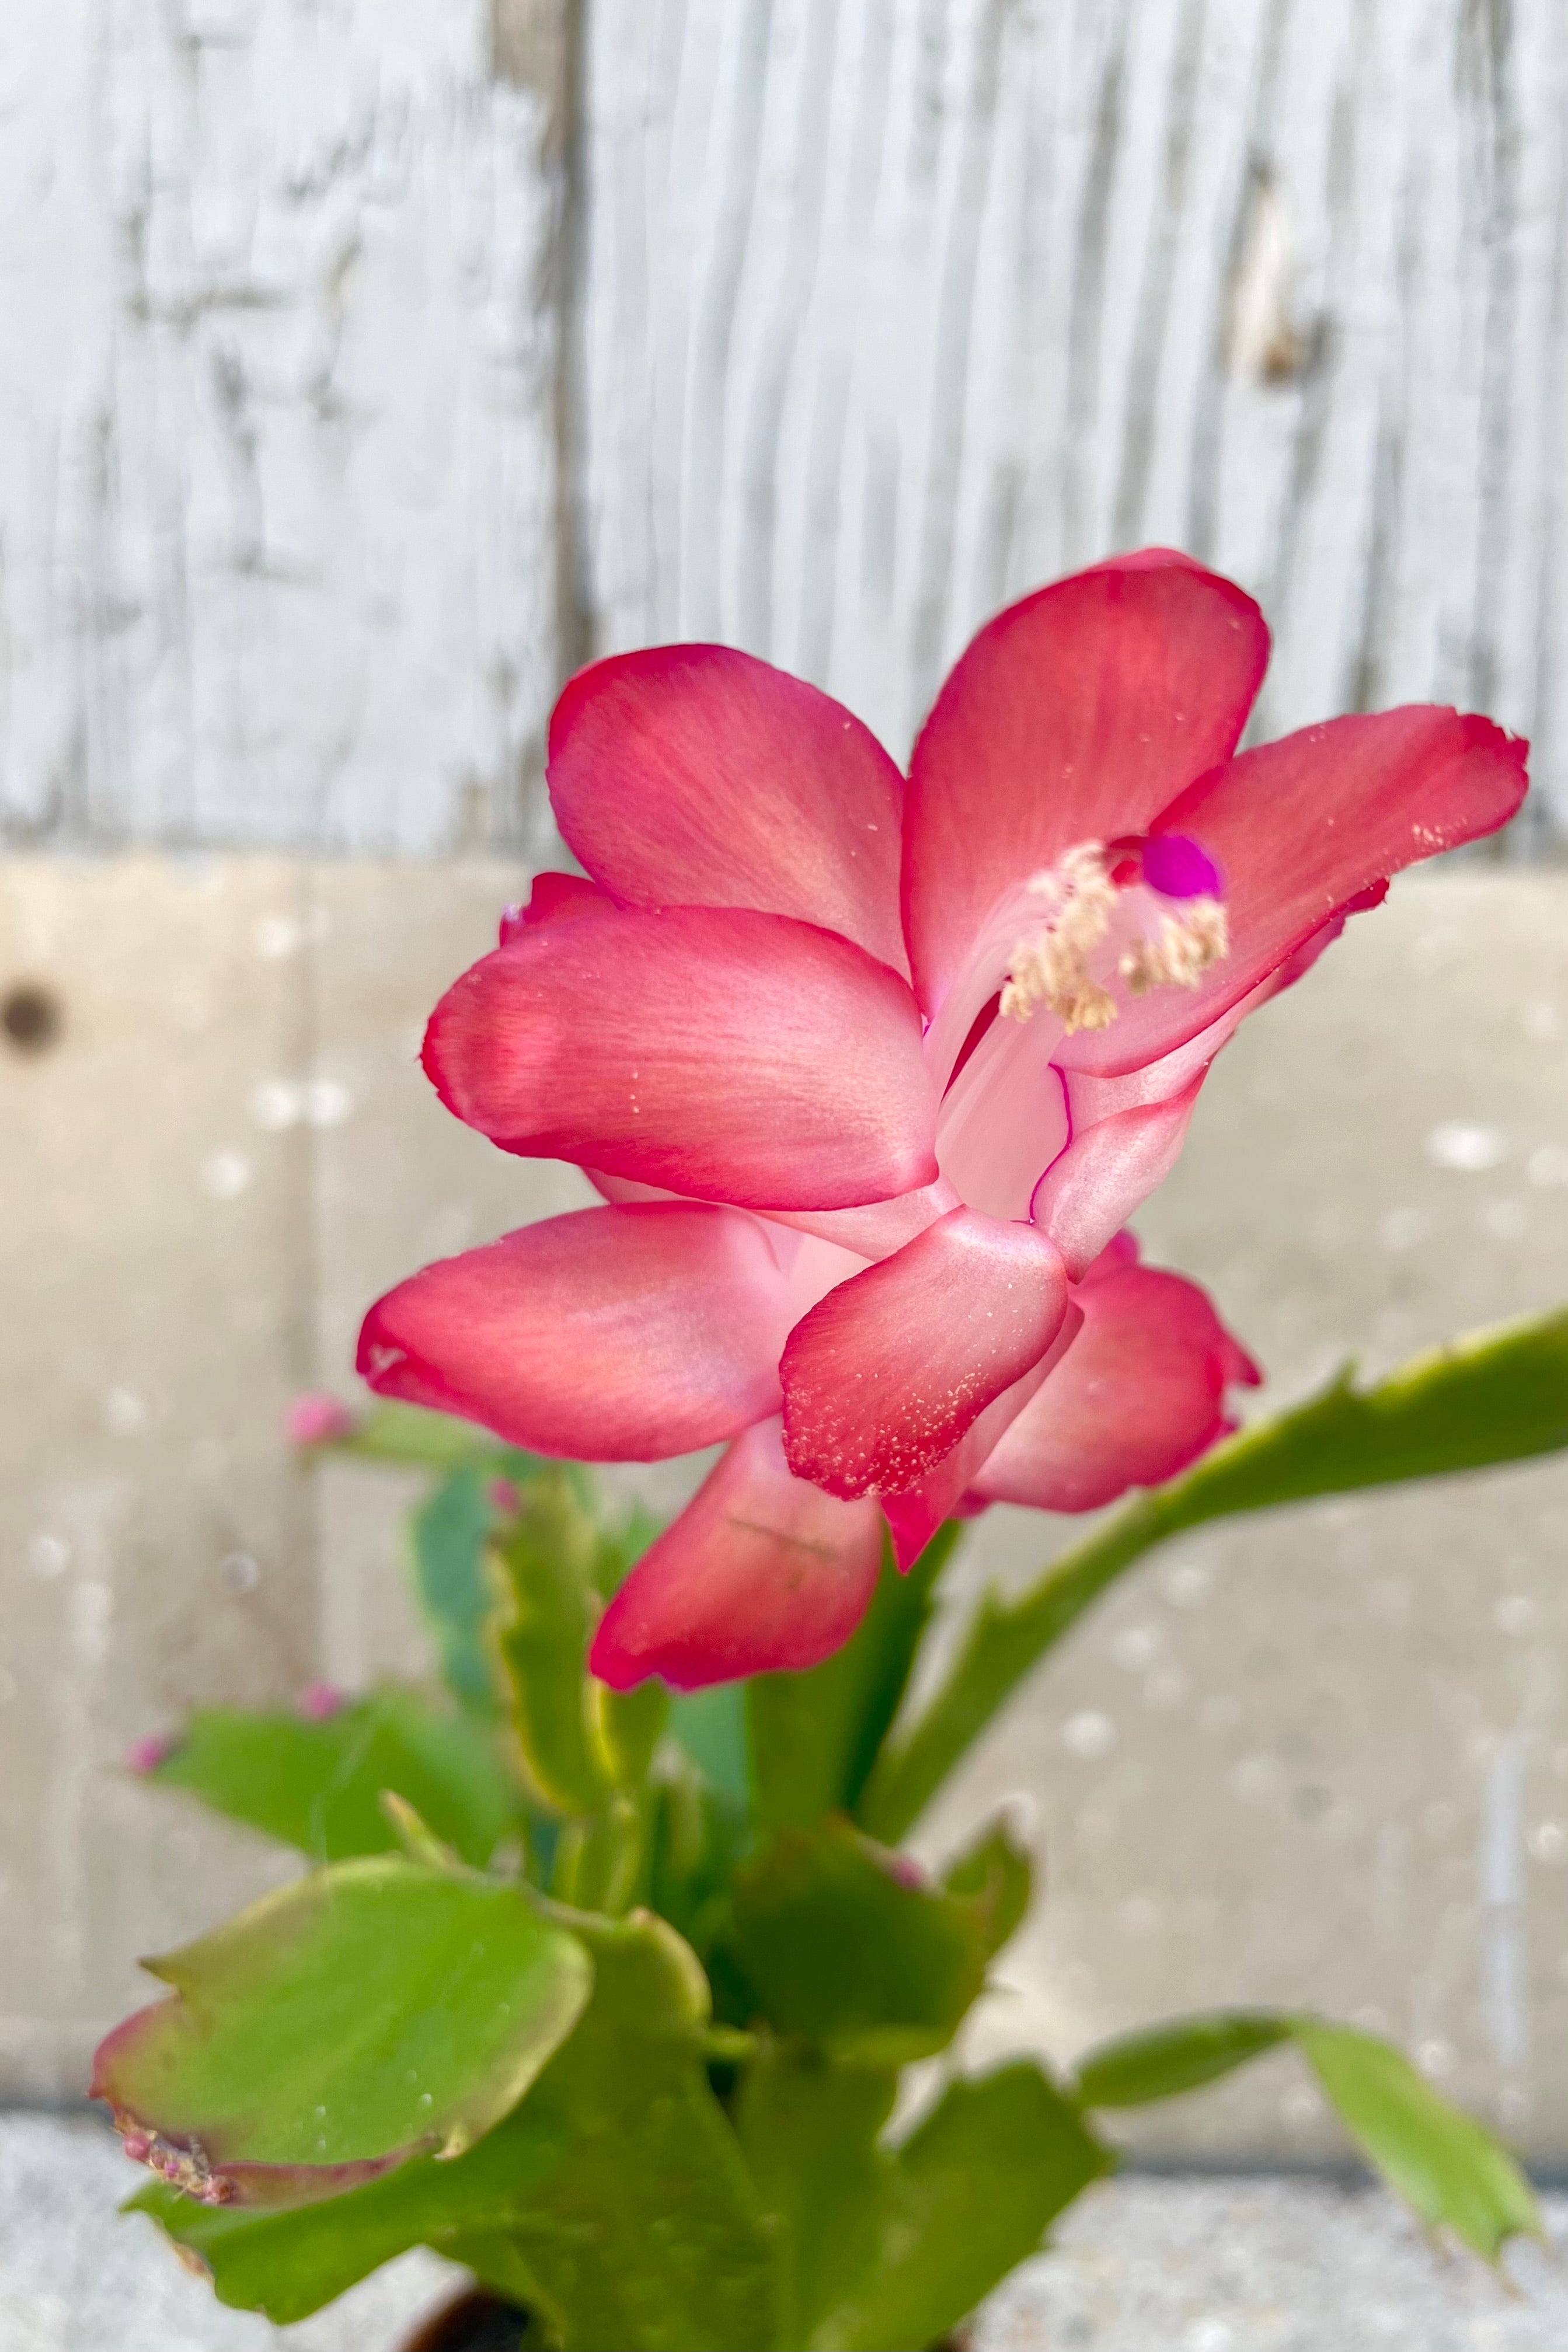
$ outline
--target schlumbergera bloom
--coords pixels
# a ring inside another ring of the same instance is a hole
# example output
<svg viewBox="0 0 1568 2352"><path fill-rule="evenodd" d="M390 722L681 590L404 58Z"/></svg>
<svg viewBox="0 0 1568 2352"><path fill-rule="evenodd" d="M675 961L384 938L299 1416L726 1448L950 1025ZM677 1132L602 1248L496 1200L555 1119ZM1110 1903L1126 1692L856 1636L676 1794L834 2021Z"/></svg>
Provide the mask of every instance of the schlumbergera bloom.
<svg viewBox="0 0 1568 2352"><path fill-rule="evenodd" d="M548 779L560 831L590 878L549 874L432 1016L424 1064L447 1106L508 1151L576 1161L606 1201L424 1270L377 1304L363 1332L360 1369L381 1391L472 1416L523 1445L587 1459L653 1459L729 1440L706 1485L635 1569L598 1628L593 1666L617 1685L656 1671L680 1686L820 1659L853 1630L876 1580L884 1517L905 1565L943 1517L997 1498L1080 1510L1177 1470L1224 1429L1226 1382L1256 1376L1195 1286L1139 1265L1122 1224L1173 1166L1209 1064L1247 1012L1299 976L1396 869L1505 824L1523 796L1525 746L1481 718L1426 707L1335 719L1236 754L1268 657L1266 624L1247 595L1178 554L1150 550L1062 580L984 626L950 675L916 742L907 782L863 724L821 692L737 651L684 645L602 660L569 684L552 720Z"/></svg>

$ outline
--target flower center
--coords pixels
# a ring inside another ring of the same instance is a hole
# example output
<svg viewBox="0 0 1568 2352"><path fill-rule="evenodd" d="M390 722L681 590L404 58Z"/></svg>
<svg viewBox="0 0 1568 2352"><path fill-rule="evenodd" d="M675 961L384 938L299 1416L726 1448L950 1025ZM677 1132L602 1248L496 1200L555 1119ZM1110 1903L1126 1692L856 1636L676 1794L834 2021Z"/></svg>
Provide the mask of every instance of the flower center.
<svg viewBox="0 0 1568 2352"><path fill-rule="evenodd" d="M999 1014L1023 1024L1043 1004L1060 1019L1067 1033L1103 1029L1115 1020L1120 1007L1108 982L1118 975L1134 998L1163 985L1196 989L1204 974L1228 952L1228 919L1217 892L1218 874L1198 845L1173 835L1141 843L1082 843L1067 849L1055 866L1032 877L1026 887L1029 898L1040 901L1040 920L1016 943L999 1004Z"/></svg>

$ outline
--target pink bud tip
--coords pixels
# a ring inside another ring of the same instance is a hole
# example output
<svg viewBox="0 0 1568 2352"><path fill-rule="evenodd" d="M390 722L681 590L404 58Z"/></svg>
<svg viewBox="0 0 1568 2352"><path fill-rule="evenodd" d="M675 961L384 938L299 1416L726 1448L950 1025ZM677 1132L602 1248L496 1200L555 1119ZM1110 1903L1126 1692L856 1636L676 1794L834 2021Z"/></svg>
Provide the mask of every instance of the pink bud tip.
<svg viewBox="0 0 1568 2352"><path fill-rule="evenodd" d="M515 1515L521 1507L521 1495L517 1485L510 1479L498 1476L489 1485L488 1496L493 1509L500 1513L510 1516Z"/></svg>
<svg viewBox="0 0 1568 2352"><path fill-rule="evenodd" d="M922 1866L912 1855L899 1853L893 1856L890 1865L890 1874L899 1885L912 1891L922 1891L928 1884L927 1874Z"/></svg>
<svg viewBox="0 0 1568 2352"><path fill-rule="evenodd" d="M341 1400L328 1392L310 1391L299 1395L289 1406L286 1418L286 1433L291 1444L306 1448L341 1441L353 1435L356 1425L354 1416Z"/></svg>
<svg viewBox="0 0 1568 2352"><path fill-rule="evenodd" d="M347 1705L346 1695L335 1685L325 1682L318 1682L308 1686L300 1695L297 1702L297 1713L307 1721L324 1721L332 1717Z"/></svg>
<svg viewBox="0 0 1568 2352"><path fill-rule="evenodd" d="M174 1753L181 1744L179 1735L171 1732L149 1735L134 1742L125 1754L125 1769L133 1773L146 1775L153 1773Z"/></svg>
<svg viewBox="0 0 1568 2352"><path fill-rule="evenodd" d="M126 2130L122 2136L122 2145L125 2156L134 2162L144 2163L152 2154L153 2143L149 2136L138 2130Z"/></svg>
<svg viewBox="0 0 1568 2352"><path fill-rule="evenodd" d="M1201 896L1221 896L1221 877L1218 867L1197 841L1181 834L1149 836L1142 845L1142 870L1145 882L1163 896L1179 899Z"/></svg>

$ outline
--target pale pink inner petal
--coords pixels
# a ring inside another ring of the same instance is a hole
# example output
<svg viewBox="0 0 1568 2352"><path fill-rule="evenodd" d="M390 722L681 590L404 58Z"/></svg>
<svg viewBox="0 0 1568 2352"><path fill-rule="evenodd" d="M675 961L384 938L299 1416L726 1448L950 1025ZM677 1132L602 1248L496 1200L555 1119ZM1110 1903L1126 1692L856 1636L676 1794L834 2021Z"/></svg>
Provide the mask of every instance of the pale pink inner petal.
<svg viewBox="0 0 1568 2352"><path fill-rule="evenodd" d="M1136 1208L1162 1183L1177 1160L1207 1066L1181 1093L1167 1102L1118 1112L1077 1134L1070 1147L1042 1178L1032 1206L1033 1221L1057 1243L1073 1280L1079 1279Z"/></svg>
<svg viewBox="0 0 1568 2352"><path fill-rule="evenodd" d="M1022 1023L998 1018L947 1090L938 1115L936 1150L943 1177L968 1206L1001 1220L1025 1219L1040 1177L1069 1142L1070 1128L1065 1083L1048 1058L1054 1039L1049 1021Z"/></svg>
<svg viewBox="0 0 1568 2352"><path fill-rule="evenodd" d="M959 1195L944 1178L928 1185L867 1206L833 1211L767 1213L769 1223L820 1236L871 1262L889 1255L961 1203Z"/></svg>
<svg viewBox="0 0 1568 2352"><path fill-rule="evenodd" d="M636 1565L602 1619L589 1655L592 1672L616 1688L626 1688L655 1673L679 1690L756 1674L808 1667L836 1651L857 1627L875 1589L883 1552L882 1515L875 1500L842 1501L792 1475L783 1455L780 1423L775 1418L754 1426L729 1447L693 1500Z"/></svg>

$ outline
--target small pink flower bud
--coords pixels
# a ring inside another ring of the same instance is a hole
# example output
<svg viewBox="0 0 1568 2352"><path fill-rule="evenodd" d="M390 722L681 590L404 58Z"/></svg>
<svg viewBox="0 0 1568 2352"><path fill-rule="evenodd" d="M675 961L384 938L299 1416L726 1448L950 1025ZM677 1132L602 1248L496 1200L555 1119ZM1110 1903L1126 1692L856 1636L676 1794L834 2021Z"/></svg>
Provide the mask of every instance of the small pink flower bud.
<svg viewBox="0 0 1568 2352"><path fill-rule="evenodd" d="M900 1853L894 1855L889 1865L890 1874L899 1885L912 1891L922 1891L928 1885L928 1874L919 1861L911 1855Z"/></svg>
<svg viewBox="0 0 1568 2352"><path fill-rule="evenodd" d="M134 1742L127 1751L124 1759L125 1769L139 1775L152 1774L175 1752L181 1744L180 1735L167 1732L149 1735Z"/></svg>
<svg viewBox="0 0 1568 2352"><path fill-rule="evenodd" d="M134 2162L145 2163L153 2152L153 2142L151 2137L139 2129L126 2129L122 2135L122 2146L125 2156Z"/></svg>
<svg viewBox="0 0 1568 2352"><path fill-rule="evenodd" d="M290 1442L299 1447L309 1447L337 1442L353 1435L356 1425L354 1416L340 1399L325 1391L305 1391L294 1399L286 1415L286 1433Z"/></svg>
<svg viewBox="0 0 1568 2352"><path fill-rule="evenodd" d="M499 1476L489 1485L488 1496L493 1510L507 1516L514 1516L521 1508L521 1496L517 1484L509 1478Z"/></svg>
<svg viewBox="0 0 1568 2352"><path fill-rule="evenodd" d="M318 1682L310 1685L300 1694L297 1702L297 1713L307 1721L324 1721L332 1717L347 1705L346 1695L335 1685L325 1682Z"/></svg>

